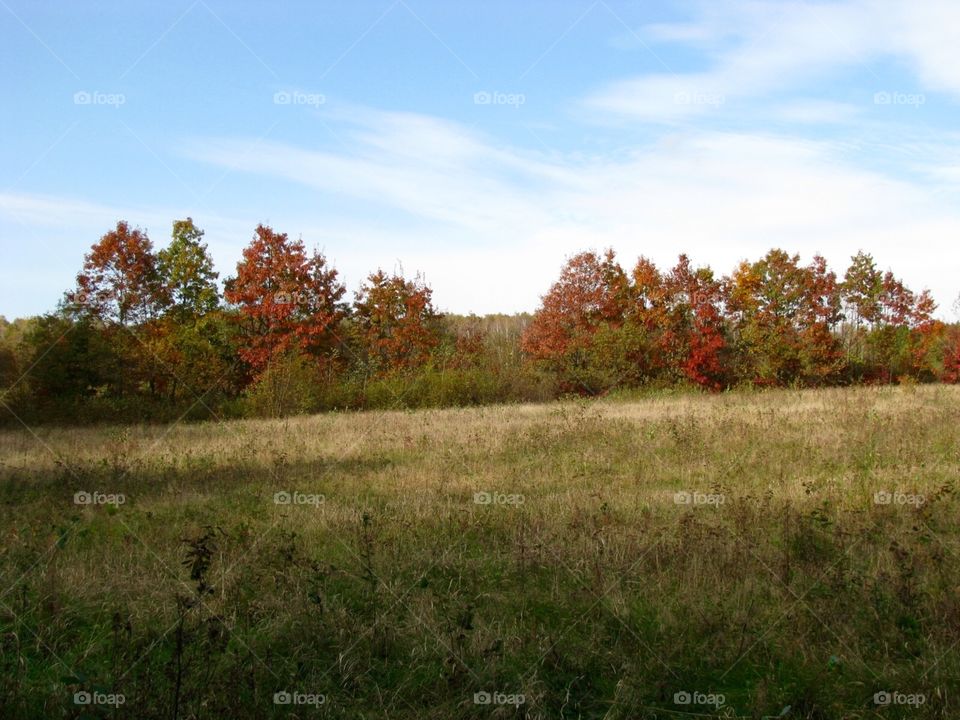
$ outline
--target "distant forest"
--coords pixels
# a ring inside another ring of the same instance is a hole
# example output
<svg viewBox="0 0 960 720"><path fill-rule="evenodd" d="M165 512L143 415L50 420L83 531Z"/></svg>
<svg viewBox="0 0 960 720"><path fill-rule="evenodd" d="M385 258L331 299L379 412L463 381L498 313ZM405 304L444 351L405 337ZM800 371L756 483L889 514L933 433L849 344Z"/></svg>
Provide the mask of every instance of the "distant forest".
<svg viewBox="0 0 960 720"><path fill-rule="evenodd" d="M373 271L352 295L323 255L261 224L232 275L221 284L200 230L190 218L174 222L171 241L158 252L145 232L122 221L93 245L55 313L11 322L0 318L0 401L5 407L3 422L123 422L280 415L341 409L428 407L545 400L572 394L589 396L636 388L690 388L710 393L738 387L791 387L960 381L960 326L935 319L936 306L928 291L915 292L861 251L840 276L818 255L808 264L777 248L721 277L681 255L674 267L662 270L642 256L628 272L612 252L583 251L569 259L534 315L459 316L436 312L431 291L421 277Z"/></svg>

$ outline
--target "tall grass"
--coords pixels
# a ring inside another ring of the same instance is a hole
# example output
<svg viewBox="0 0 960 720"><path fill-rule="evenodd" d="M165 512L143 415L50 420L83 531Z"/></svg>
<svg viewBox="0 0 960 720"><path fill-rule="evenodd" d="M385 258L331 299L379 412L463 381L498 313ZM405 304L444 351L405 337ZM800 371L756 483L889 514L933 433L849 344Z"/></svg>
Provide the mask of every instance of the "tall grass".
<svg viewBox="0 0 960 720"><path fill-rule="evenodd" d="M948 718L960 717L960 574L956 488L960 461L960 387L924 386L644 397L450 410L392 411L162 426L0 432L0 494L4 543L0 558L0 717L76 717L657 718L677 717Z"/></svg>

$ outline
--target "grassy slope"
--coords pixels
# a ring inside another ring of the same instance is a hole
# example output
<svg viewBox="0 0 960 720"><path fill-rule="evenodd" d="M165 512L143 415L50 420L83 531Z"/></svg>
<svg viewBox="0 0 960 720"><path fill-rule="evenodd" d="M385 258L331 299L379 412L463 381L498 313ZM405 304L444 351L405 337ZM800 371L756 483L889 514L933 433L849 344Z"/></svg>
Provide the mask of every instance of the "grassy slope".
<svg viewBox="0 0 960 720"><path fill-rule="evenodd" d="M456 410L357 414L180 426L0 433L0 496L2 500L0 717L53 717L78 714L71 694L81 688L123 693L127 701L115 714L93 707L92 716L179 717L601 718L680 717L676 712L759 717L791 707L789 718L960 717L960 533L954 489L960 467L960 387L920 387L763 393ZM926 695L923 706L877 708L871 698L882 689ZM320 708L276 706L272 694L284 690L325 695ZM125 494L120 509L74 505L75 491ZM724 709L674 704L679 691L723 694ZM475 691L525 695L522 706L474 704ZM277 491L323 494L321 505L275 505ZM677 505L675 492L722 494L722 506ZM873 503L879 490L925 496L924 505ZM523 495L523 503L477 505L477 491Z"/></svg>

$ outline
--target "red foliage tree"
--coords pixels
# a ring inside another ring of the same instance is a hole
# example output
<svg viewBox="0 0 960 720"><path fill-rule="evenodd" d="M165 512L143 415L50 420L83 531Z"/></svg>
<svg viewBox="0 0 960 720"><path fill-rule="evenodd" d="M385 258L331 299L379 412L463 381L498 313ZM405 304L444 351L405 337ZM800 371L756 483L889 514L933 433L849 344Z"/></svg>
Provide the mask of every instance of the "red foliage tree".
<svg viewBox="0 0 960 720"><path fill-rule="evenodd" d="M955 326L950 334L946 337L943 367L941 378L944 382L953 383L960 383L960 327Z"/></svg>
<svg viewBox="0 0 960 720"><path fill-rule="evenodd" d="M245 343L239 350L240 356L256 371L262 371L275 356L293 351L310 355L322 364L330 361L337 342L336 328L346 313L339 301L346 292L335 269L328 267L326 259L319 251L308 257L302 240L291 241L285 233L277 233L267 226L259 225L237 268L237 275L227 281L225 295L226 301L238 307L244 320L243 327Z"/></svg>
<svg viewBox="0 0 960 720"><path fill-rule="evenodd" d="M723 287L709 268L692 269L687 255L681 255L677 264L666 278L665 285L669 298L669 310L665 316L670 340L674 347L672 354L676 357L677 365L687 379L703 387L719 390L723 385L726 372L721 357L727 345L724 328L723 307Z"/></svg>
<svg viewBox="0 0 960 720"><path fill-rule="evenodd" d="M431 351L439 341L438 330L434 321L438 316L432 304L432 291L419 276L410 281L397 274L389 276L379 269L370 275L355 296L354 310L365 352L373 367L380 370L395 370L421 365L427 361Z"/></svg>
<svg viewBox="0 0 960 720"><path fill-rule="evenodd" d="M913 305L909 312L909 319L912 326L911 336L912 374L928 380L936 378L936 357L946 330L946 325L941 321L935 319L934 314L938 306L929 291L925 289L917 296ZM947 348L947 357L950 352Z"/></svg>
<svg viewBox="0 0 960 720"><path fill-rule="evenodd" d="M77 288L65 295L65 303L68 310L76 314L91 315L103 321L127 325L135 325L154 318L169 301L159 273L152 245L146 233L139 229L131 229L127 222L119 220L115 229L103 235L85 257L82 271L76 276Z"/></svg>
<svg viewBox="0 0 960 720"><path fill-rule="evenodd" d="M573 351L587 349L592 337L602 323L617 325L622 322L629 303L630 288L628 279L618 263L612 250L608 250L602 258L594 251L583 252L571 257L563 268L559 279L542 299L542 304L524 333L521 342L522 350L535 359L558 360Z"/></svg>
<svg viewBox="0 0 960 720"><path fill-rule="evenodd" d="M804 372L808 383L819 384L835 380L844 368L845 360L842 344L834 331L843 318L841 285L838 281L836 274L828 269L827 262L822 256L816 255L806 270L805 292L800 314L800 332Z"/></svg>

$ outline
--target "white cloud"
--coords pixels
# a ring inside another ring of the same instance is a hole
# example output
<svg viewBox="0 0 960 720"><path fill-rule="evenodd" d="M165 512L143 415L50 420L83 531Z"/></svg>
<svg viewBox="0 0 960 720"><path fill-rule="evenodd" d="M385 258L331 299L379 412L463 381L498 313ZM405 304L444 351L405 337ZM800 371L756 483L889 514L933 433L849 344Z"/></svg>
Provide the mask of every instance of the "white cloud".
<svg viewBox="0 0 960 720"><path fill-rule="evenodd" d="M282 143L252 147L239 139L190 143L186 151L197 159L240 172L286 180L312 190L331 207L350 208L317 216L314 203L292 204L269 219L276 228L324 250L353 290L368 271L401 263L407 272L424 271L440 306L457 313L533 310L567 255L584 248L614 246L626 266L642 253L667 268L681 251L725 275L742 259L757 257L776 245L809 258L819 251L842 273L849 256L862 248L874 254L882 267L895 269L915 290L929 285L947 315L958 290L956 242L960 229L955 180L960 144L921 144L909 152L919 161L912 180L856 166L859 157L847 144L763 134L702 131L667 134L655 143L602 155L539 153L507 147L459 125L424 116L364 111L353 124L341 116L334 128L347 145L336 150L308 148ZM156 245L165 244L172 219L192 215L204 229L221 277L230 275L257 222L269 220L242 210L228 219L196 208L116 208L69 198L0 194L0 221L14 232L22 221L35 240L17 251L19 274L44 273L59 280L44 307L51 307L71 281L87 246L121 217L149 229ZM370 206L369 217L355 213L357 199Z"/></svg>
<svg viewBox="0 0 960 720"><path fill-rule="evenodd" d="M881 266L894 268L916 289L928 284L947 307L956 293L956 269L943 262L960 233L960 212L947 196L930 192L930 186L856 167L845 144L748 133L694 132L669 136L654 144L613 155L543 155L504 147L462 127L422 116L364 113L359 131L349 123L338 131L351 144L338 152L275 144L240 157L248 142L202 142L189 148L198 159L243 171L285 178L332 197L359 198L395 212L402 230L390 231L353 217L327 218L314 232L291 216L277 225L310 241L320 236L330 255L350 263L348 276L356 278L371 268L401 260L408 271L424 270L434 285L437 302L451 310L484 312L533 309L568 254L587 247L615 247L627 265L644 253L663 265L672 264L681 251L725 274L742 258L756 257L777 245L808 257L823 252L841 273L850 255L862 248L875 254Z"/></svg>
<svg viewBox="0 0 960 720"><path fill-rule="evenodd" d="M952 0L850 0L843 2L815 2L804 0L777 2L736 1L700 5L699 17L691 23L652 26L640 31L662 42L684 43L702 49L708 68L694 72L645 75L611 82L584 100L589 110L651 121L669 121L708 113L710 105L686 105L674 102L676 95L695 94L721 95L730 103L786 94L814 81L853 69L876 78L877 90L912 92L913 88L889 88L871 66L886 57L905 63L917 75L917 84L929 90L960 94L960 45L956 41L955 29L960 23L960 5Z"/></svg>

